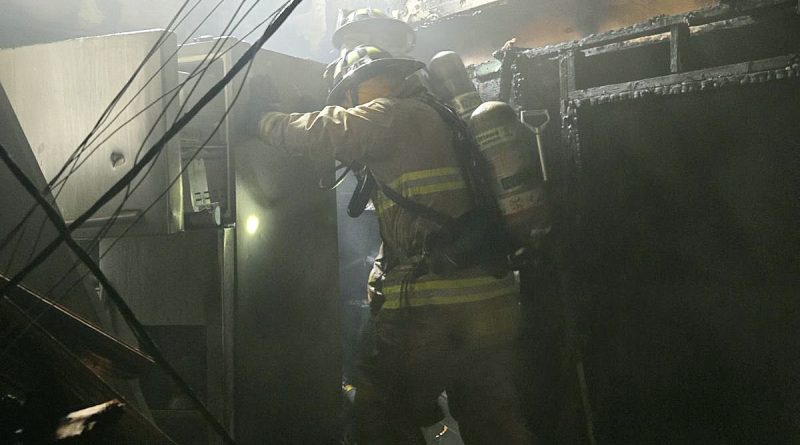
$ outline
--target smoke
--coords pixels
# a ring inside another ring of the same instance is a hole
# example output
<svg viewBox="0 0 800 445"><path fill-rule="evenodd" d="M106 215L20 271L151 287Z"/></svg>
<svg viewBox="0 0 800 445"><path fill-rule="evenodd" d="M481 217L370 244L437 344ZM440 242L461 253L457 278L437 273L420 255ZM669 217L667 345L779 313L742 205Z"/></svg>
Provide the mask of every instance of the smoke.
<svg viewBox="0 0 800 445"><path fill-rule="evenodd" d="M60 0L56 2L48 0L4 0L0 7L0 47L4 48L56 41L80 37L162 28L180 7L184 0ZM330 42L330 37L335 29L337 12L340 7L349 9L368 6L387 9L397 7L397 0L305 0L265 48L298 57L328 62L337 56ZM218 36L240 4L241 0L225 0L208 21L200 27L195 36ZM187 9L198 3L191 15L175 30L179 41L183 40L215 6L218 0L191 0ZM261 0L236 31L228 34L241 37L279 6L277 0ZM239 16L252 5L255 0L247 0Z"/></svg>

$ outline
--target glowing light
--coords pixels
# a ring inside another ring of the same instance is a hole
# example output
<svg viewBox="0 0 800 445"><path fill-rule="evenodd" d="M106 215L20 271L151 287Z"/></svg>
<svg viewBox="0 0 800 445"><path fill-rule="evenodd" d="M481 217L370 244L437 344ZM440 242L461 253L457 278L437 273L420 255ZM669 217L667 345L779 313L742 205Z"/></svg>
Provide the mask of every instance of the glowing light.
<svg viewBox="0 0 800 445"><path fill-rule="evenodd" d="M250 215L247 219L246 222L246 231L250 234L255 234L258 229L260 222L258 217L254 215Z"/></svg>

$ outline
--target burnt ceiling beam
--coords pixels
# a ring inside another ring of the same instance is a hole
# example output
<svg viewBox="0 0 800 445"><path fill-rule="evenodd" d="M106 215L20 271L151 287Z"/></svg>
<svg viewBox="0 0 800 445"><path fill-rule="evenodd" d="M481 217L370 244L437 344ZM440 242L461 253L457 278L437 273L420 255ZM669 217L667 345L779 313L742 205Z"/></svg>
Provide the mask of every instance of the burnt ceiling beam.
<svg viewBox="0 0 800 445"><path fill-rule="evenodd" d="M740 63L719 67L669 75L659 77L573 91L569 93L568 100L570 104L579 106L599 104L656 95L667 95L687 93L728 86L735 86L800 78L800 54L792 54L760 60Z"/></svg>
<svg viewBox="0 0 800 445"><path fill-rule="evenodd" d="M757 13L764 10L786 8L797 8L798 0L755 0L745 4L735 6L728 4L724 4L684 14L665 16L658 16L646 21L627 27L607 32L591 35L578 40L524 51L525 57L533 57L546 56L565 52L571 50L584 50L662 33L670 32L672 26L682 24L690 26L699 26L731 19L745 15Z"/></svg>

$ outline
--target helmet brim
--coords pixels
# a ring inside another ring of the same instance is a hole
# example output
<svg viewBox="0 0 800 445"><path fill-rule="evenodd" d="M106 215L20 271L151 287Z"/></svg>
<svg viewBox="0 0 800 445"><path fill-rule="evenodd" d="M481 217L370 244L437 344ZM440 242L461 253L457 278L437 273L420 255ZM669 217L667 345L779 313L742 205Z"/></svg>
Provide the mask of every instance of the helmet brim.
<svg viewBox="0 0 800 445"><path fill-rule="evenodd" d="M389 72L396 72L406 77L424 68L425 64L417 60L402 58L384 58L382 59L377 59L355 70L349 75L344 77L330 92L328 96L327 103L331 105L341 104L345 97L346 92L355 85L382 74Z"/></svg>
<svg viewBox="0 0 800 445"><path fill-rule="evenodd" d="M371 27L378 25L390 28L403 32L411 36L409 47L407 51L411 50L416 42L416 35L413 29L406 23L400 20L388 17L377 17L367 19L349 22L335 30L332 36L332 43L335 48L340 49L344 43L344 37L349 33L362 33L369 32Z"/></svg>

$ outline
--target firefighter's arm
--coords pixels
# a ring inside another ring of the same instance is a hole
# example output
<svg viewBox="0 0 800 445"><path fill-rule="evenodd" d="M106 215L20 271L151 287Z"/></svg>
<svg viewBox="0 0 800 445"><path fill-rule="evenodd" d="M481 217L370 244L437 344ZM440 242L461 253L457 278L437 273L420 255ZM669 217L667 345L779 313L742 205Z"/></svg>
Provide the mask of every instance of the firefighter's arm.
<svg viewBox="0 0 800 445"><path fill-rule="evenodd" d="M300 155L315 159L327 159L334 158L347 162L363 160L372 153L383 148L390 137L392 118L386 103L379 99L350 109L331 105L317 112L288 114L275 112L267 113L260 119L258 127L258 137L268 145L286 153Z"/></svg>

